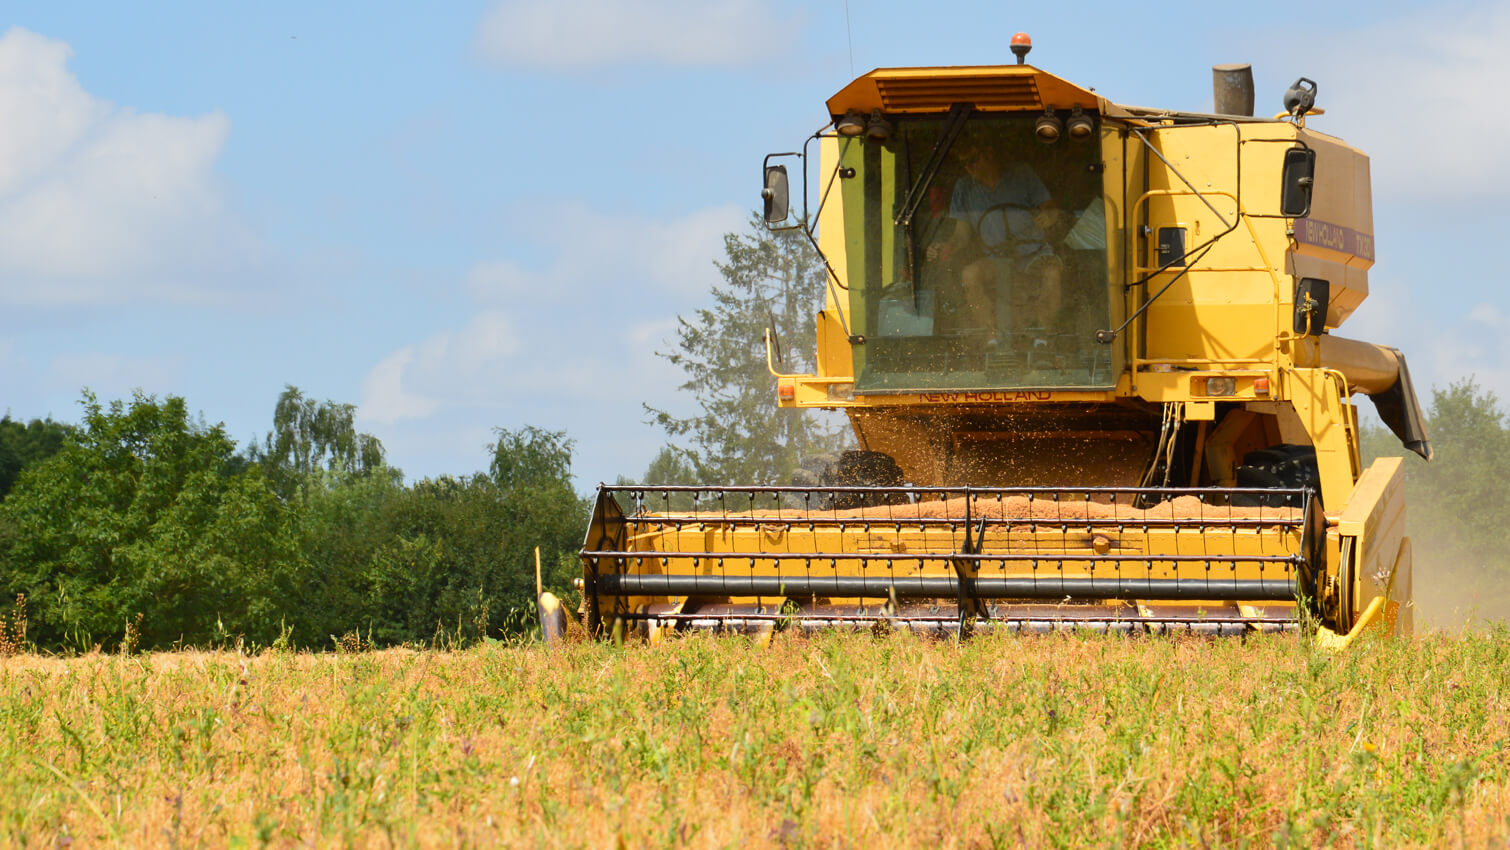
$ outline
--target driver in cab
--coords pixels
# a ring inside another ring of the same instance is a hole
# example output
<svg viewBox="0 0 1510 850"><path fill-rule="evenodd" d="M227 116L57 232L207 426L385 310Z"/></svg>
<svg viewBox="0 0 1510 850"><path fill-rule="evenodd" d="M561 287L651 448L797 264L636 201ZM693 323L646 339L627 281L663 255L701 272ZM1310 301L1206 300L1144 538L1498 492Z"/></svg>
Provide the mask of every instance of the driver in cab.
<svg viewBox="0 0 1510 850"><path fill-rule="evenodd" d="M1023 162L1006 163L998 148L982 138L972 138L962 145L961 160L966 173L954 186L948 214L956 223L949 247L957 257L974 245L976 258L960 270L966 309L993 333L993 339L1000 326L996 315L998 291L1007 288L1011 324L1017 329L1047 328L1058 312L1061 300L1062 262L1052 249L1048 232L1058 229L1062 218L1047 189L1032 168Z"/></svg>

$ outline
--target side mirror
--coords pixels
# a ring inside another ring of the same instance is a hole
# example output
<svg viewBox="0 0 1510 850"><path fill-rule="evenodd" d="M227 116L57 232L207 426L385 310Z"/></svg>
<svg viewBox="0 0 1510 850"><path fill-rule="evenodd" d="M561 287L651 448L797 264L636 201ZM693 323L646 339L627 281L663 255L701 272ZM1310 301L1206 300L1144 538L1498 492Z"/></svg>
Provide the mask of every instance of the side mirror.
<svg viewBox="0 0 1510 850"><path fill-rule="evenodd" d="M789 187L786 167L782 165L767 165L764 169L764 186L761 192L763 200L763 220L769 225L781 224L789 217Z"/></svg>
<svg viewBox="0 0 1510 850"><path fill-rule="evenodd" d="M1286 151L1284 156L1280 205L1281 215L1291 218L1302 218L1308 216L1311 207L1316 155L1312 148L1295 147Z"/></svg>
<svg viewBox="0 0 1510 850"><path fill-rule="evenodd" d="M1329 308L1329 281L1316 278L1301 278L1296 285L1294 300L1293 332L1297 334L1312 335L1320 335L1324 329L1326 316Z"/></svg>

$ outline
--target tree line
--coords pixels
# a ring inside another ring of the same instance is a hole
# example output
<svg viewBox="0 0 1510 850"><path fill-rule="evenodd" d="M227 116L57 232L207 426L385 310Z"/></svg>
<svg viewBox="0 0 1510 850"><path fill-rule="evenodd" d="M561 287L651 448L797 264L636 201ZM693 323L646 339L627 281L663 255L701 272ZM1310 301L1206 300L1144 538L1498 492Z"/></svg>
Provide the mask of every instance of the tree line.
<svg viewBox="0 0 1510 850"><path fill-rule="evenodd" d="M545 584L562 593L569 585L588 507L570 482L571 442L564 434L530 427L498 431L487 472L423 479L409 484L386 462L380 441L354 429L354 406L311 400L291 385L277 401L272 432L242 452L222 429L191 416L184 398L143 396L104 402L85 392L81 423L0 421L0 459L15 469L0 503L0 591L23 598L29 644L45 649L112 647L123 641L146 648L222 644L238 639L261 645L331 646L334 639L386 645L495 637L525 629L534 615L534 547L540 546Z"/></svg>

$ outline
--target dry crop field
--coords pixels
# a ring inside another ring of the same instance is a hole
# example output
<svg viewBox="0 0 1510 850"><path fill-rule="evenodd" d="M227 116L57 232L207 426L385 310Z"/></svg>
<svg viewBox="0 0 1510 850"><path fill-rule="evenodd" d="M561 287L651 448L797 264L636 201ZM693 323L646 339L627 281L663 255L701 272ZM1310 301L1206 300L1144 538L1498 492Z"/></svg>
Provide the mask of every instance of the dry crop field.
<svg viewBox="0 0 1510 850"><path fill-rule="evenodd" d="M1370 643L1341 658L1319 655L1294 638L1230 641L991 636L957 644L904 636L780 637L765 651L738 639L692 638L651 647L596 645L485 647L456 653L396 651L346 654L196 652L65 658L17 656L0 660L0 844L8 846L697 846L1503 846L1510 829L1510 633Z"/></svg>

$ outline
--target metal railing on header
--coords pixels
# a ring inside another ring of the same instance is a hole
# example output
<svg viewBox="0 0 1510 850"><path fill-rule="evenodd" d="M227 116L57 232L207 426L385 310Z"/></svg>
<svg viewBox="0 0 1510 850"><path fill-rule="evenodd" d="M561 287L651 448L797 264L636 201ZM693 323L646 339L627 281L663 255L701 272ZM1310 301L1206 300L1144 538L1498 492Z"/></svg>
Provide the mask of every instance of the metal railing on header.
<svg viewBox="0 0 1510 850"><path fill-rule="evenodd" d="M815 596L989 599L1049 599L1292 600L1310 574L1313 498L1310 491L1251 488L1107 487L738 487L607 485L600 488L598 519L621 530L603 534L580 552L591 568L595 592L611 596ZM612 517L605 516L604 499L613 501Z"/></svg>

